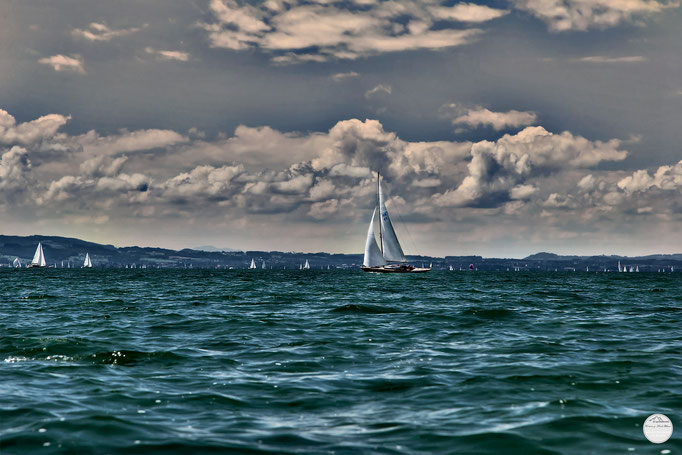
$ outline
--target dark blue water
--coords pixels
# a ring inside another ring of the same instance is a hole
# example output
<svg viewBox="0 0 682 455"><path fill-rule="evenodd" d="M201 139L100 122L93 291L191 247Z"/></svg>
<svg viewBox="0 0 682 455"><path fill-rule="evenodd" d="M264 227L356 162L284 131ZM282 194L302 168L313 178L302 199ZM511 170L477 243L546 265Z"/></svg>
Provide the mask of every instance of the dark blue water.
<svg viewBox="0 0 682 455"><path fill-rule="evenodd" d="M0 270L0 454L81 453L222 453L557 454L682 453L682 286L680 274L640 274L432 272L424 275L375 275L352 271L16 270ZM651 445L642 434L642 421L653 412L670 416L676 429L670 442Z"/></svg>

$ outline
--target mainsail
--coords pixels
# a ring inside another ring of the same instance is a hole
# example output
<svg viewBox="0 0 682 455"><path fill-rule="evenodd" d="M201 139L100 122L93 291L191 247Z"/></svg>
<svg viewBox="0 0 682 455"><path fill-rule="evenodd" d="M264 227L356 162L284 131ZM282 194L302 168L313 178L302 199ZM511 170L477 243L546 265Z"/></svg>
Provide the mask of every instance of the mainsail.
<svg viewBox="0 0 682 455"><path fill-rule="evenodd" d="M303 267L303 269L308 270L306 269L310 269L310 266L308 261L306 258L306 261Z"/></svg>
<svg viewBox="0 0 682 455"><path fill-rule="evenodd" d="M264 260L263 259L261 267L262 269L266 269L266 265Z"/></svg>
<svg viewBox="0 0 682 455"><path fill-rule="evenodd" d="M407 262L404 254L395 232L385 205L384 195L379 180L378 184L379 188L379 204L381 227L381 236L383 257L389 262Z"/></svg>
<svg viewBox="0 0 682 455"><path fill-rule="evenodd" d="M249 269L256 269L256 265L254 260L252 257L251 265L250 263Z"/></svg>
<svg viewBox="0 0 682 455"><path fill-rule="evenodd" d="M374 231L374 221L376 214L376 206L370 222L364 256L363 265L367 267L384 266L386 262L377 244Z"/></svg>
<svg viewBox="0 0 682 455"><path fill-rule="evenodd" d="M89 258L89 253L86 253L86 257L85 258L83 267L86 268L90 268L92 267L92 263L90 257Z"/></svg>
<svg viewBox="0 0 682 455"><path fill-rule="evenodd" d="M13 266L16 268L21 268L21 262L19 258L15 258L13 262Z"/></svg>
<svg viewBox="0 0 682 455"><path fill-rule="evenodd" d="M31 264L34 266L44 267L46 266L46 262L41 242L39 242Z"/></svg>

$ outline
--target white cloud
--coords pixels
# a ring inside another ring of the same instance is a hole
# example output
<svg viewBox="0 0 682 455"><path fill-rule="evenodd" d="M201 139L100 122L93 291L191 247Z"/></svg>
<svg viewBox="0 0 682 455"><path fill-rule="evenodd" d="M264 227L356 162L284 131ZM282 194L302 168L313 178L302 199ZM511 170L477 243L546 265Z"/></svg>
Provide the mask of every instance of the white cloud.
<svg viewBox="0 0 682 455"><path fill-rule="evenodd" d="M390 85L380 84L370 89L365 92L365 98L369 98L378 94L383 93L391 95L392 91L392 87Z"/></svg>
<svg viewBox="0 0 682 455"><path fill-rule="evenodd" d="M145 52L149 54L155 55L158 59L163 60L172 60L185 62L189 61L190 57L190 53L180 51L160 50L155 49L151 47L146 47Z"/></svg>
<svg viewBox="0 0 682 455"><path fill-rule="evenodd" d="M74 54L70 56L59 54L53 56L44 58L38 60L39 63L51 66L56 72L69 71L85 74L85 70L83 64L83 60L81 56Z"/></svg>
<svg viewBox="0 0 682 455"><path fill-rule="evenodd" d="M516 196L528 196L531 188L527 186L526 180L552 172L575 168L588 168L604 161L621 161L628 153L619 149L621 142L615 139L607 142L591 141L567 132L553 134L540 127L528 127L514 135L505 135L496 142L484 141L474 144L471 149L471 161L468 165L468 174L457 188L434 196L435 204L446 206L494 206ZM515 187L515 194L511 194Z"/></svg>
<svg viewBox="0 0 682 455"><path fill-rule="evenodd" d="M464 22L486 22L506 15L509 11L496 9L483 5L479 5L472 3L458 3L450 7L445 7L439 6L428 8L434 17L441 20L452 20Z"/></svg>
<svg viewBox="0 0 682 455"><path fill-rule="evenodd" d="M463 45L471 42L483 31L475 28L460 28L462 23L481 23L506 15L507 11L494 9L486 6L465 3L446 8L431 0L406 0L383 2L371 0L346 4L338 2L292 0L288 2L273 1L257 4L234 0L211 0L210 7L215 21L199 24L207 33L211 46L235 50L257 48L274 53L272 60L277 63L296 63L327 60L331 58L349 59L389 52L425 49L433 50ZM454 22L459 23L443 27L443 23Z"/></svg>
<svg viewBox="0 0 682 455"><path fill-rule="evenodd" d="M92 155L105 154L112 154L161 148L188 141L187 138L171 130L148 129L146 130L137 130L133 131L121 130L118 134L106 136L100 136L96 131L90 131L83 135L76 137L77 143L81 145L85 151Z"/></svg>
<svg viewBox="0 0 682 455"><path fill-rule="evenodd" d="M81 38L94 42L99 41L109 41L115 38L131 34L140 30L140 28L132 28L115 30L102 23L91 22L88 27L83 29L77 28L73 29L71 33L74 37Z"/></svg>
<svg viewBox="0 0 682 455"><path fill-rule="evenodd" d="M495 112L483 107L469 108L461 115L452 120L453 125L466 125L470 127L489 126L496 130L500 130L508 128L515 128L530 125L536 122L538 116L533 112L512 110L507 112Z"/></svg>
<svg viewBox="0 0 682 455"><path fill-rule="evenodd" d="M13 189L20 189L26 186L28 182L27 177L29 171L31 167L31 163L28 157L27 149L17 146L13 146L10 150L6 151L0 155L0 188L4 192Z"/></svg>
<svg viewBox="0 0 682 455"><path fill-rule="evenodd" d="M67 123L70 117L57 114L49 114L28 122L22 123L17 125L16 120L13 116L0 108L0 143L5 144L21 144L25 145L53 137L57 132L60 127Z"/></svg>
<svg viewBox="0 0 682 455"><path fill-rule="evenodd" d="M350 72L337 73L330 76L331 79L336 82L340 82L349 79L353 78L357 78L360 74L354 71L350 71Z"/></svg>
<svg viewBox="0 0 682 455"><path fill-rule="evenodd" d="M512 0L517 9L527 11L547 24L551 31L560 32L576 30L583 31L592 28L603 28L615 26L623 22L631 21L637 18L644 18L664 11L671 8L676 8L681 4L676 0L664 1L654 0L597 0L593 1L577 0Z"/></svg>
<svg viewBox="0 0 682 455"><path fill-rule="evenodd" d="M630 175L618 181L617 186L627 193L644 192L652 188L670 191L682 190L682 160L673 166L668 165L661 166L651 175L644 169L636 171Z"/></svg>

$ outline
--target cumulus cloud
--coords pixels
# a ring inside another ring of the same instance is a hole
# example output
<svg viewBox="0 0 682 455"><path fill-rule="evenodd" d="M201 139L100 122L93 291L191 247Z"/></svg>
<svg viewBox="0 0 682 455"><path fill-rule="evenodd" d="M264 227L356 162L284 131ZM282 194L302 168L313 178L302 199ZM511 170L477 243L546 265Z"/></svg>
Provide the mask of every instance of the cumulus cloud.
<svg viewBox="0 0 682 455"><path fill-rule="evenodd" d="M470 3L445 6L434 0L404 0L392 2L369 0L348 3L319 1L311 2L296 0L286 2L272 1L254 4L239 0L211 0L210 7L214 21L199 24L207 32L211 46L235 50L257 48L273 53L273 61L277 63L295 63L327 60L331 58L350 59L389 52L425 49L433 50L463 45L471 42L483 31L477 28L462 28L462 23L482 23L504 16L508 11Z"/></svg>
<svg viewBox="0 0 682 455"><path fill-rule="evenodd" d="M25 145L53 137L62 126L67 123L70 117L58 114L49 114L28 122L17 124L15 118L10 114L0 108L0 144L20 144Z"/></svg>
<svg viewBox="0 0 682 455"><path fill-rule="evenodd" d="M115 38L131 34L141 30L135 27L126 29L118 29L118 30L109 28L106 24L95 22L91 22L87 28L76 28L71 31L72 36L94 42L103 41L109 41Z"/></svg>
<svg viewBox="0 0 682 455"><path fill-rule="evenodd" d="M509 128L516 128L530 125L536 122L537 116L534 112L511 110L507 112L495 112L483 107L477 107L473 108L465 109L463 113L452 120L453 126L464 125L471 127L489 126L498 131Z"/></svg>
<svg viewBox="0 0 682 455"><path fill-rule="evenodd" d="M61 54L58 54L53 56L43 58L38 60L39 63L51 66L56 72L69 71L85 74L82 56L75 54L69 56Z"/></svg>
<svg viewBox="0 0 682 455"><path fill-rule="evenodd" d="M547 131L542 127L528 127L514 135L505 135L495 142L485 141L474 144L471 149L471 161L468 165L468 174L457 188L434 196L435 203L444 206L495 206L512 198L518 199L531 194L526 180L555 171L573 168L588 168L604 161L619 161L625 159L627 152L619 149L621 142L615 139L606 142L594 141L566 132L555 134Z"/></svg>
<svg viewBox="0 0 682 455"><path fill-rule="evenodd" d="M13 146L10 150L6 151L0 155L0 188L4 192L13 189L20 189L25 187L28 182L27 178L31 165L26 149L18 146Z"/></svg>
<svg viewBox="0 0 682 455"><path fill-rule="evenodd" d="M639 18L645 18L662 12L667 9L679 7L680 3L676 0L665 1L651 0L599 0L595 1L573 0L513 0L514 6L518 9L528 12L546 23L551 31L562 32L575 30L584 31L593 28L605 28L610 27Z"/></svg>
<svg viewBox="0 0 682 455"><path fill-rule="evenodd" d="M64 118L55 124L42 122L43 133L12 137L11 149L0 152L0 182L3 210L7 203L49 216L67 211L75 218L85 216L106 219L115 224L125 217L140 217L151 223L165 223L181 217L206 220L214 223L235 220L253 228L259 220L280 225L314 223L325 227L364 223L376 199L376 171L380 169L391 207L437 226L439 222L473 223L478 217L494 215L526 220L541 216L544 223L574 223L626 217L675 217L682 209L679 197L663 199L660 194L680 194L682 163L628 173L616 170L602 170L598 163L623 161L627 154L619 140L593 141L569 132L553 133L541 127L528 127L515 134L507 134L495 141L464 142L450 141L412 142L404 140L374 119L350 119L337 122L328 131L306 132L283 132L267 126L254 127L240 126L232 133L211 140L194 133L186 136L171 130L138 130L104 134L93 131L75 136L57 131ZM1 116L5 130L18 128L17 122L7 114ZM69 153L40 155L41 150L64 148ZM452 211L444 207L461 207ZM138 153L153 149L154 153Z"/></svg>
<svg viewBox="0 0 682 455"><path fill-rule="evenodd" d="M180 51L162 50L158 50L151 47L146 47L145 50L146 53L151 54L155 56L161 60L172 60L185 62L189 61L190 57L190 53Z"/></svg>
<svg viewBox="0 0 682 455"><path fill-rule="evenodd" d="M637 192L644 192L652 188L657 188L662 190L673 191L682 190L682 160L673 166L668 165L659 167L652 175L645 169L639 170L624 178L617 183L617 187L629 194Z"/></svg>

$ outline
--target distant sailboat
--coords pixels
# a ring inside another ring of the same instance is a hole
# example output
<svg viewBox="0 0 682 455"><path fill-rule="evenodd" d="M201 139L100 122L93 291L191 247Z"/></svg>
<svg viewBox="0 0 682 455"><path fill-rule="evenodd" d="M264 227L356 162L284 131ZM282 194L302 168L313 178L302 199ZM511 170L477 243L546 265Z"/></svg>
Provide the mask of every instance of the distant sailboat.
<svg viewBox="0 0 682 455"><path fill-rule="evenodd" d="M13 262L13 266L16 268L21 268L22 266L20 259L18 258L19 257L15 258Z"/></svg>
<svg viewBox="0 0 682 455"><path fill-rule="evenodd" d="M374 210L370 223L367 238L364 258L361 270L368 272L393 273L419 273L428 272L431 268L418 268L408 264L392 224L385 204L385 200L381 185L379 172L377 174L377 183L378 203ZM374 232L374 219L379 208L379 219L380 225L379 232L381 249L377 243Z"/></svg>
<svg viewBox="0 0 682 455"><path fill-rule="evenodd" d="M454 269L452 265L449 266L449 271L454 271Z"/></svg>
<svg viewBox="0 0 682 455"><path fill-rule="evenodd" d="M620 261L618 261L618 272L622 272L622 267Z"/></svg>
<svg viewBox="0 0 682 455"><path fill-rule="evenodd" d="M41 242L39 242L31 264L28 265L29 268L42 268L46 267L46 261Z"/></svg>
<svg viewBox="0 0 682 455"><path fill-rule="evenodd" d="M635 272L639 272L639 267L637 266L636 265Z"/></svg>
<svg viewBox="0 0 682 455"><path fill-rule="evenodd" d="M266 269L266 264L264 260L263 259L261 267L262 269Z"/></svg>
<svg viewBox="0 0 682 455"><path fill-rule="evenodd" d="M308 260L306 258L306 261L303 267L304 270L306 270L310 269L310 265Z"/></svg>
<svg viewBox="0 0 682 455"><path fill-rule="evenodd" d="M88 252L86 255L82 269L83 268L92 268L93 266Z"/></svg>
<svg viewBox="0 0 682 455"><path fill-rule="evenodd" d="M630 265L629 272L634 272L634 268L631 266Z"/></svg>
<svg viewBox="0 0 682 455"><path fill-rule="evenodd" d="M251 264L249 265L248 269L255 269L257 268L255 262L256 261L252 258Z"/></svg>

